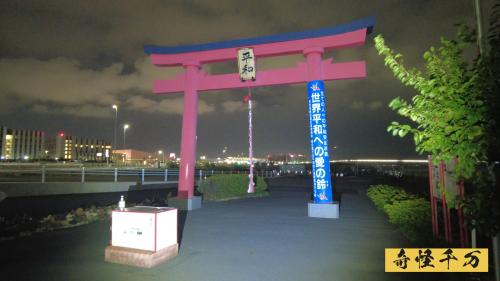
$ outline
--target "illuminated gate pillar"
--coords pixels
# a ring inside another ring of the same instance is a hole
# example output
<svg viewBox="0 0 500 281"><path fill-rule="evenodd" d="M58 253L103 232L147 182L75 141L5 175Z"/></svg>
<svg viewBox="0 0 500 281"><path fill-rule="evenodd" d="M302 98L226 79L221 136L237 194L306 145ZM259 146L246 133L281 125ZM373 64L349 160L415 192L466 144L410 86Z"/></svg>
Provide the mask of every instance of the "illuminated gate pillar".
<svg viewBox="0 0 500 281"><path fill-rule="evenodd" d="M196 159L196 145L197 139L196 135L197 127L198 100L197 85L197 81L200 64L196 62L192 62L184 65L186 75L185 76L184 105L184 111L182 122L181 152L180 156L181 160L179 175L178 198L183 200L190 199L193 197L194 176ZM193 202L187 202L188 205Z"/></svg>
<svg viewBox="0 0 500 281"><path fill-rule="evenodd" d="M374 24L374 18L366 18L354 22L336 27L253 38L240 39L206 44L179 46L144 46L145 52L150 55L153 64L159 66L183 66L186 71L176 77L165 80L156 80L153 84L153 92L159 94L184 93L184 109L182 125L181 158L178 192L178 196L169 201L169 205L190 210L201 207L201 198L194 196L194 174L196 155L196 139L198 92L253 87L307 83L310 117L311 141L311 149L313 168L314 202L308 205L309 217L338 217L338 205L333 202L330 173L326 120L324 89L324 81L362 78L366 76L365 61L356 61L335 63L330 59L322 60L322 54L327 50L356 47L364 44L366 35L370 33ZM256 80L241 83L239 73L211 75L200 70L202 64L236 60L238 49L243 48L252 48L256 58L296 54L303 54L307 62L299 62L294 67L257 71ZM321 123L321 128L317 127Z"/></svg>
<svg viewBox="0 0 500 281"><path fill-rule="evenodd" d="M324 79L323 74L322 55L324 52L324 48L315 47L314 48L310 48L303 51L304 56L306 57L307 65L308 82L310 82L314 80L322 80Z"/></svg>

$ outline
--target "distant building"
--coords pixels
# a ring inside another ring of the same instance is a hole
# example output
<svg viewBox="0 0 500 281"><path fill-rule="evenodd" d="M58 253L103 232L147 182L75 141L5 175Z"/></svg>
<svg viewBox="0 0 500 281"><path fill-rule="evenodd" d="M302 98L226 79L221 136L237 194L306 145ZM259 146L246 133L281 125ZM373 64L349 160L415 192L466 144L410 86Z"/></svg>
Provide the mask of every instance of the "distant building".
<svg viewBox="0 0 500 281"><path fill-rule="evenodd" d="M105 162L109 156L111 158L112 150L111 142L97 139L85 138L68 135L63 133L59 133L56 138L55 151L55 158L62 160L91 161Z"/></svg>
<svg viewBox="0 0 500 281"><path fill-rule="evenodd" d="M4 153L5 148L4 147L6 142L6 138L7 128L4 126L0 126L0 155L2 160L6 159L5 158L5 151Z"/></svg>
<svg viewBox="0 0 500 281"><path fill-rule="evenodd" d="M132 165L139 165L154 164L158 160L156 155L153 153L132 149L122 149L113 151L113 162L120 162Z"/></svg>
<svg viewBox="0 0 500 281"><path fill-rule="evenodd" d="M0 126L0 134L1 138L0 142L1 160L21 160L40 159L45 156L44 145L44 132L34 130L14 129L10 129L4 126Z"/></svg>
<svg viewBox="0 0 500 281"><path fill-rule="evenodd" d="M45 151L46 157L43 158L50 159L54 159L56 160L60 157L57 157L56 152L56 141L57 137L47 137L45 141Z"/></svg>

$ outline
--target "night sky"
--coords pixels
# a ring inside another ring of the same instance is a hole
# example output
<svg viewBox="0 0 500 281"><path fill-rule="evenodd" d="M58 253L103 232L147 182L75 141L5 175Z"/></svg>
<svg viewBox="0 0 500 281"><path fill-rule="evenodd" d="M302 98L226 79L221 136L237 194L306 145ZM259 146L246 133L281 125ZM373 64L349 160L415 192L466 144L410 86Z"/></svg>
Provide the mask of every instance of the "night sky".
<svg viewBox="0 0 500 281"><path fill-rule="evenodd" d="M114 112L110 105L116 103L119 107L118 149L122 143L122 123L128 123L132 126L127 132L127 147L149 151L161 150L179 153L182 115L182 94L154 95L151 90L153 79L173 77L180 69L157 68L151 65L143 50L145 44L166 45L170 46L212 42L334 26L370 16L376 19L374 31L367 39L365 46L347 50L338 50L324 55L338 61L367 60L367 79L326 82L326 90L330 147L337 147L332 153L332 159L377 157L392 158L423 158L415 154L412 140L393 137L385 130L390 121L401 119L386 106L396 96L410 98L415 92L401 85L384 66L382 57L377 55L372 41L375 34L382 34L389 46L404 54L406 62L411 66L422 67L422 53L432 45L437 45L441 36L452 37L457 23L474 24L473 0L395 0L373 1L336 0L314 1L299 0L245 1L224 0L210 1L73 1L18 1L2 0L0 4L0 124L13 128L42 130L53 136L61 130L71 135L113 140ZM264 156L269 153L309 153L307 102L307 91L305 85L256 88L252 91L256 104L254 114L254 148L256 156ZM200 93L198 131L198 155L221 156L223 147L228 146L228 155L247 154L247 107L241 101L247 90ZM293 66L302 56L258 60L258 69ZM237 72L236 62L210 65L211 73ZM485 22L490 1L482 1Z"/></svg>

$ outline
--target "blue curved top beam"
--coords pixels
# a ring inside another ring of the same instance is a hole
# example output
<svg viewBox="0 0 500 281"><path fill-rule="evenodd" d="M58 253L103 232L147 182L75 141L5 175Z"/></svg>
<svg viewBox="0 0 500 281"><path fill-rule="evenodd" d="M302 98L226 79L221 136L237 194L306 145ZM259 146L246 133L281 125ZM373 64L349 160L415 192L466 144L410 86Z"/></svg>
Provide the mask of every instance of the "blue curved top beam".
<svg viewBox="0 0 500 281"><path fill-rule="evenodd" d="M194 52L245 46L279 42L312 38L341 34L357 30L366 28L369 35L372 32L375 21L374 17L368 17L353 22L333 27L310 30L306 31L285 33L251 38L238 39L226 41L192 45L170 46L166 46L144 45L144 52L149 55L152 54L173 54Z"/></svg>

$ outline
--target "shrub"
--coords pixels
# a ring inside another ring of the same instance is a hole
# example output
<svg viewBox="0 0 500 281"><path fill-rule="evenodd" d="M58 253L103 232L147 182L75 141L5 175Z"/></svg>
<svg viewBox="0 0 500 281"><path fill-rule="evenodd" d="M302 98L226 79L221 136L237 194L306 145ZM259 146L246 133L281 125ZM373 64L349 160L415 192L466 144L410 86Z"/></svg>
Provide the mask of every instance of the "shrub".
<svg viewBox="0 0 500 281"><path fill-rule="evenodd" d="M7 237L11 237L24 232L30 231L36 228L38 224L38 220L34 219L26 214L22 214L24 215L19 215L12 218L8 219L4 217L0 217L0 241Z"/></svg>
<svg viewBox="0 0 500 281"><path fill-rule="evenodd" d="M17 236L28 236L35 232L46 232L88 224L98 220L104 219L109 217L112 210L116 205L101 207L90 206L92 207L85 209L81 208L62 214L52 214L39 219L33 218L25 214L21 216L17 216L9 219L0 216L0 241L5 240L12 239Z"/></svg>
<svg viewBox="0 0 500 281"><path fill-rule="evenodd" d="M48 215L40 220L39 222L40 226L37 230L39 232L47 231L51 231L57 228L60 224L53 215Z"/></svg>
<svg viewBox="0 0 500 281"><path fill-rule="evenodd" d="M215 201L235 199L249 197L259 197L268 195L266 183L262 177L257 177L255 189L255 193L251 194L247 194L248 184L248 175L236 174L238 175L213 175L201 182L198 187L198 191L203 194L204 200Z"/></svg>
<svg viewBox="0 0 500 281"><path fill-rule="evenodd" d="M375 204L379 210L384 211L388 216L391 223L397 225L402 234L412 242L426 242L431 241L431 209L430 202L422 198L417 198L416 196L409 194L401 188L387 185L374 185L368 189L367 194Z"/></svg>
<svg viewBox="0 0 500 281"><path fill-rule="evenodd" d="M384 211L385 206L392 203L411 198L414 198L414 196L407 194L403 189L387 185L373 185L368 189L367 194L371 199L380 211Z"/></svg>
<svg viewBox="0 0 500 281"><path fill-rule="evenodd" d="M428 240L431 236L431 207L429 202L423 198L413 198L400 201L396 201L391 204L385 204L384 210L388 216L391 223L398 225L399 228L403 235L413 242Z"/></svg>

